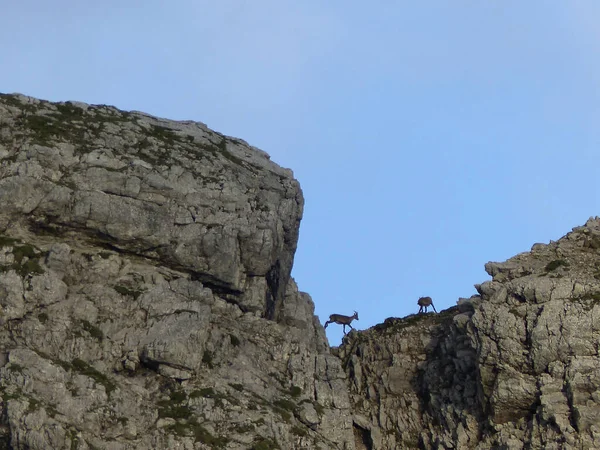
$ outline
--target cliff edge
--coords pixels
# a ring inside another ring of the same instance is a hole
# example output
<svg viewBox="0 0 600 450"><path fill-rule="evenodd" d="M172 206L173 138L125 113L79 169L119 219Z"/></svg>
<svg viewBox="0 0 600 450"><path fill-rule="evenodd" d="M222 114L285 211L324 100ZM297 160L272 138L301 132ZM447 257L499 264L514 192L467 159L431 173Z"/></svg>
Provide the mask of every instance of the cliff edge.
<svg viewBox="0 0 600 450"><path fill-rule="evenodd" d="M194 121L176 122L105 106L73 102L53 103L19 95L0 95L0 380L2 403L0 448L29 449L208 449L341 448L352 438L348 396L339 360L331 355L309 295L299 292L290 276L303 206L302 190L290 171L275 165L265 153L240 140L221 135Z"/></svg>

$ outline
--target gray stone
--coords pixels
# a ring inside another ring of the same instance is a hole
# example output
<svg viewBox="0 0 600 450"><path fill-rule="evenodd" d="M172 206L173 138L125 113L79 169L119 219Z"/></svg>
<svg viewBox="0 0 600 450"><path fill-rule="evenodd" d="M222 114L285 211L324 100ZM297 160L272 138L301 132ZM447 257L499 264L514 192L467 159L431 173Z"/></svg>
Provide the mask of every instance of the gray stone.
<svg viewBox="0 0 600 450"><path fill-rule="evenodd" d="M57 104L18 95L0 97L0 448L23 449L238 449L261 448L304 449L574 449L600 448L600 327L600 218L593 217L558 241L534 245L531 252L519 254L505 262L485 264L492 279L476 285L478 294L443 312L388 319L371 329L349 333L338 348L330 349L310 296L300 291L290 276L303 206L302 193L291 172L272 163L267 154L240 140L221 135L194 121L174 122L140 113L70 102Z"/></svg>
<svg viewBox="0 0 600 450"><path fill-rule="evenodd" d="M302 193L291 172L272 163L267 154L240 140L218 134L200 123L167 121L141 113L127 113L114 108L73 103L55 104L27 97L0 95L0 331L0 391L2 398L0 447L20 449L76 448L127 449L215 448L246 449L258 445L286 448L354 448L345 375L340 360L330 355L323 329L314 315L313 300L299 290L290 276L303 206Z"/></svg>
<svg viewBox="0 0 600 450"><path fill-rule="evenodd" d="M535 245L531 253L522 253L504 263L488 263L485 268L494 280L475 285L480 295L472 299L459 299L458 307L436 315L410 316L406 319L389 320L371 329L348 336L337 352L345 362L355 423L372 442L373 448L390 448L557 449L599 448L600 398L598 351L600 338L600 284L598 273L600 258L595 242L600 242L600 219L592 218L582 227L577 227L564 238L546 245Z"/></svg>

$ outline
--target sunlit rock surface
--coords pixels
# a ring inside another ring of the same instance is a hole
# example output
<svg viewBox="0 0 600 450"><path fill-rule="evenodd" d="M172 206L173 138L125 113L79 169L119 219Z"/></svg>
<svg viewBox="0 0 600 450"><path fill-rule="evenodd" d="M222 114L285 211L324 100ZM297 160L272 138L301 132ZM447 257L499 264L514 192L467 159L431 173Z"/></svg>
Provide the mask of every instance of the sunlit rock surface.
<svg viewBox="0 0 600 450"><path fill-rule="evenodd" d="M487 263L486 270L494 279L476 286L479 295L458 301L458 305L439 314L415 315L402 319L391 318L367 331L352 333L338 350L348 375L358 448L381 449L401 448L512 449L600 449L600 219L593 218L558 241L547 245L535 244L530 252L520 254L503 263Z"/></svg>
<svg viewBox="0 0 600 450"><path fill-rule="evenodd" d="M291 172L274 164L265 153L240 140L221 135L196 122L177 122L113 108L72 102L52 103L18 95L0 96L0 449L341 449L600 449L600 219L594 218L556 242L541 244L503 263L487 263L486 268L492 279L476 286L478 294L443 312L388 319L371 329L349 333L339 348L330 349L310 296L301 292L290 277L303 206L301 191Z"/></svg>
<svg viewBox="0 0 600 450"><path fill-rule="evenodd" d="M189 449L354 448L345 378L339 359L331 355L309 295L299 292L290 276L303 206L302 193L291 172L274 164L265 153L241 141L218 134L200 123L168 121L140 113L78 103L55 104L27 97L1 95L0 100L0 388L2 393L1 448L30 449Z"/></svg>

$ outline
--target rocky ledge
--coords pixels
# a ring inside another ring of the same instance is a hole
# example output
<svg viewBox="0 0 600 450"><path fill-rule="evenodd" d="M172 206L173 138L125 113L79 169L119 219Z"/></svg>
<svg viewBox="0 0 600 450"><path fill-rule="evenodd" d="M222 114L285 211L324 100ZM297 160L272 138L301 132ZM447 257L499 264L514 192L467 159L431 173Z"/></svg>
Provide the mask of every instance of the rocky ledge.
<svg viewBox="0 0 600 450"><path fill-rule="evenodd" d="M459 300L457 306L438 314L413 315L403 319L389 318L383 323L363 332L351 334L337 350L348 376L358 449L399 449L414 448L437 449L600 449L600 220L596 216L558 241L547 244L535 244L529 252L520 254L503 263L489 263L484 267L493 279L475 286L479 295Z"/></svg>

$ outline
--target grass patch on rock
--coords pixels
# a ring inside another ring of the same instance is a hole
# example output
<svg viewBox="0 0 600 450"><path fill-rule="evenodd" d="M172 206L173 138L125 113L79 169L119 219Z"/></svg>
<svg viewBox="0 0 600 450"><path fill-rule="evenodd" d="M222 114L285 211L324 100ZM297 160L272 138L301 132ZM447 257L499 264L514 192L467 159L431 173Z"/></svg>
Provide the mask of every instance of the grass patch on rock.
<svg viewBox="0 0 600 450"><path fill-rule="evenodd" d="M217 449L224 448L229 442L229 438L222 436L213 436L206 428L199 424L195 423L190 423L178 422L169 426L165 429L179 436L192 436L195 438L195 442L200 442L209 446L213 449Z"/></svg>
<svg viewBox="0 0 600 450"><path fill-rule="evenodd" d="M105 375L97 370L93 367L81 359L76 358L72 361L71 365L74 370L93 379L96 383L103 385L108 396L116 389L116 384L112 381Z"/></svg>
<svg viewBox="0 0 600 450"><path fill-rule="evenodd" d="M266 438L260 438L259 440L255 441L252 447L250 447L250 450L280 450L280 446L278 445L276 441Z"/></svg>
<svg viewBox="0 0 600 450"><path fill-rule="evenodd" d="M43 274L44 270L41 266L39 262L40 259L44 254L31 244L18 244L20 240L4 236L0 236L0 248L12 247L12 251L14 262L11 264L0 266L0 272L5 272L13 270L22 277L32 274L36 275Z"/></svg>
<svg viewBox="0 0 600 450"><path fill-rule="evenodd" d="M302 389L299 386L295 386L295 385L291 387L287 393L291 396L295 398L299 397L302 393Z"/></svg>
<svg viewBox="0 0 600 450"><path fill-rule="evenodd" d="M202 363L206 364L210 369L214 368L213 359L213 355L210 351L206 350L203 353L202 359Z"/></svg>
<svg viewBox="0 0 600 450"><path fill-rule="evenodd" d="M88 321L86 320L80 320L80 324L82 328L90 334L90 336L94 337L96 339L101 342L103 340L104 336L102 330Z"/></svg>
<svg viewBox="0 0 600 450"><path fill-rule="evenodd" d="M550 262L545 266L545 271L547 272L551 272L557 269L562 266L563 267L569 267L569 263L566 260L562 259L558 259Z"/></svg>
<svg viewBox="0 0 600 450"><path fill-rule="evenodd" d="M275 401L272 403L276 406L289 411L293 411L296 407L296 403L286 399L279 399Z"/></svg>
<svg viewBox="0 0 600 450"><path fill-rule="evenodd" d="M224 401L228 401L230 403L234 405L239 405L240 401L236 398L232 396L225 393L221 393L216 391L211 387L210 387L193 390L190 394L190 398L209 398L215 400L215 405L220 407L224 407Z"/></svg>
<svg viewBox="0 0 600 450"><path fill-rule="evenodd" d="M158 416L162 418L166 417L176 419L187 419L191 417L192 413L191 407L182 404L187 401L187 395L182 391L175 389L170 392L168 399L161 400L157 402L158 408Z"/></svg>
<svg viewBox="0 0 600 450"><path fill-rule="evenodd" d="M308 434L307 430L296 425L294 425L291 430L292 433L297 436L304 437L308 435Z"/></svg>
<svg viewBox="0 0 600 450"><path fill-rule="evenodd" d="M0 248L13 246L13 244L20 242L20 240L15 238L11 238L7 236L1 235L0 236Z"/></svg>
<svg viewBox="0 0 600 450"><path fill-rule="evenodd" d="M40 323L44 324L48 321L49 317L47 313L43 312L41 313L39 313L37 317Z"/></svg>
<svg viewBox="0 0 600 450"><path fill-rule="evenodd" d="M212 387L206 387L208 388L203 388L195 390L190 393L190 398L214 398L216 395L216 393Z"/></svg>
<svg viewBox="0 0 600 450"><path fill-rule="evenodd" d="M131 289L125 286L121 285L118 285L113 287L113 289L122 295L131 297L135 300L143 293L143 292L144 291Z"/></svg>
<svg viewBox="0 0 600 450"><path fill-rule="evenodd" d="M240 339L236 336L232 334L230 334L230 341L232 346L236 347L240 345L241 343Z"/></svg>

